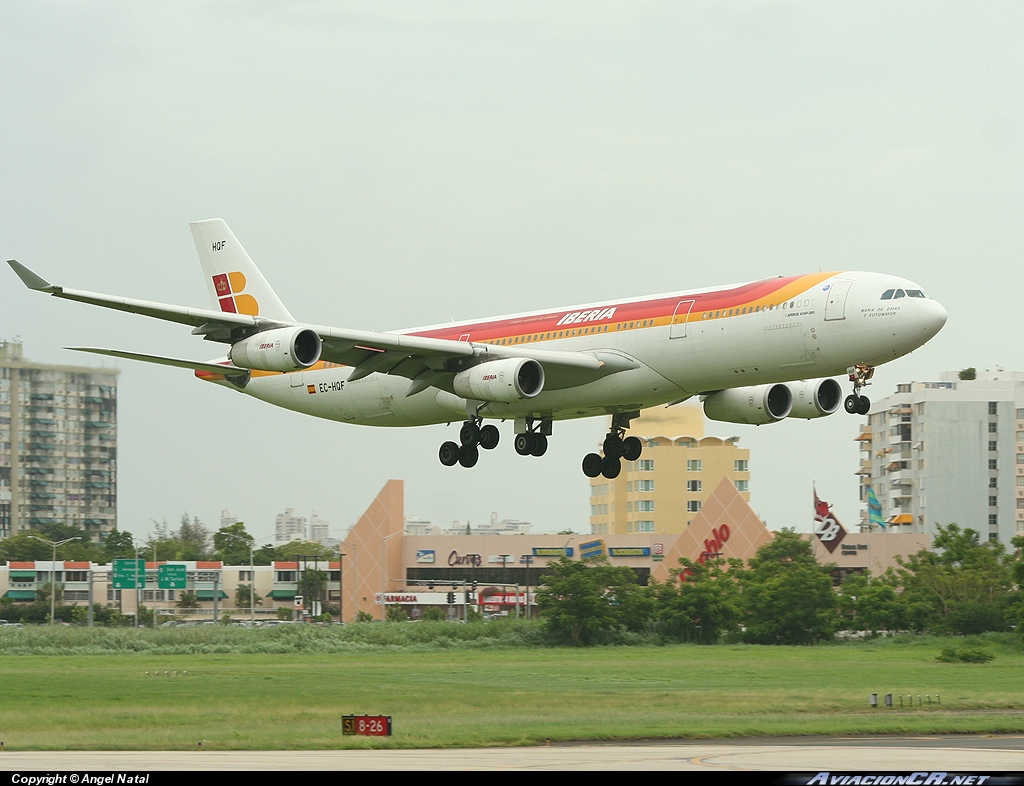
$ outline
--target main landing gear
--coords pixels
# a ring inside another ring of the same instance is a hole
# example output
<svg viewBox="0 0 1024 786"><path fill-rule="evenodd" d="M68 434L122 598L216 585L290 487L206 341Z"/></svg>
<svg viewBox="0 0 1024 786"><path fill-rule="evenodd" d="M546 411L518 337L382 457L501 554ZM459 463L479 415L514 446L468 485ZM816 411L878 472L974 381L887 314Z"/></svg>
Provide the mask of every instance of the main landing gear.
<svg viewBox="0 0 1024 786"><path fill-rule="evenodd" d="M480 426L482 419L478 417L470 417L461 427L459 436L460 443L449 441L443 443L439 450L439 459L444 466L453 466L457 463L464 467L473 467L479 459L479 449L492 450L499 444L500 434L496 426L489 424Z"/></svg>
<svg viewBox="0 0 1024 786"><path fill-rule="evenodd" d="M844 399L844 408L847 413L863 415L869 414L870 402L868 398L860 394L861 389L869 384L874 372L874 366L859 364L848 369L849 379L853 384L853 393Z"/></svg>
<svg viewBox="0 0 1024 786"><path fill-rule="evenodd" d="M634 462L640 458L642 451L642 443L636 436L623 437L631 417L636 417L635 412L626 415L613 415L612 426L603 443L603 457L596 453L587 454L584 458L582 464L583 473L588 477L595 478L601 475L609 479L615 479L621 472L621 459Z"/></svg>

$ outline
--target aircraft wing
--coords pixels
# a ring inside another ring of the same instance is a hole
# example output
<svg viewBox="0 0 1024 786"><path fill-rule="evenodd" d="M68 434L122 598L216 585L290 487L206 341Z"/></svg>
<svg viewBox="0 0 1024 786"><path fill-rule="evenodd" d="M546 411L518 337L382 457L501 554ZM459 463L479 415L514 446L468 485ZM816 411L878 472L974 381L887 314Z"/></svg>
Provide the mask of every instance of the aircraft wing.
<svg viewBox="0 0 1024 786"><path fill-rule="evenodd" d="M71 289L52 284L15 260L7 261L28 288L62 298L192 326L192 332L209 340L231 343L263 330L275 327L301 326L316 331L323 341L321 358L326 361L354 367L353 381L375 372L403 376L412 380L409 395L436 384L446 388L445 379L463 367L488 360L525 357L538 361L545 369L547 390L583 384L606 375L638 367L637 361L616 351L569 352L522 346L512 347L401 334L312 325L243 314L179 306ZM75 348L82 351L197 369L203 364L151 355L93 348ZM215 371L225 372L223 365Z"/></svg>
<svg viewBox="0 0 1024 786"><path fill-rule="evenodd" d="M121 350L87 347L64 347L68 350L95 354L145 362L186 369L229 375L245 375L249 373L248 369L238 367L227 361L219 363L195 361L148 354L131 352Z"/></svg>

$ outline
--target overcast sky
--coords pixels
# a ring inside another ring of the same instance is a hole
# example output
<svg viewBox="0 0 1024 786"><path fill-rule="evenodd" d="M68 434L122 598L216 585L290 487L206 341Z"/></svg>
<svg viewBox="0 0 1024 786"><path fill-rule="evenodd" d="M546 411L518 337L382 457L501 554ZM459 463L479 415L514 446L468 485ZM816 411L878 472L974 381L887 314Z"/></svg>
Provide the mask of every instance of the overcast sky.
<svg viewBox="0 0 1024 786"><path fill-rule="evenodd" d="M882 270L915 280L950 312L946 328L922 350L879 369L870 397L962 367L1024 369L1021 335L1023 6L1014 2L741 2L291 3L258 3L3 3L0 8L0 251L65 286L209 308L188 221L222 216L299 320L380 330L826 269ZM335 536L351 525L388 478L406 479L406 511L441 524L505 517L530 520L537 530L588 529L588 484L578 465L606 431L603 419L558 424L543 460L515 456L509 436L473 470L441 467L435 452L458 426L386 431L315 420L197 381L189 372L122 361L119 385L119 527L139 534L186 511L214 527L226 507L262 536L285 506L329 519ZM811 482L848 525L857 521L858 418L839 413L825 420L759 427L709 423L708 434L738 435L751 452L752 505L772 528L811 529ZM0 337L21 336L33 361L97 363L60 347L89 344L208 360L220 352L182 327L32 294L6 269L0 272Z"/></svg>

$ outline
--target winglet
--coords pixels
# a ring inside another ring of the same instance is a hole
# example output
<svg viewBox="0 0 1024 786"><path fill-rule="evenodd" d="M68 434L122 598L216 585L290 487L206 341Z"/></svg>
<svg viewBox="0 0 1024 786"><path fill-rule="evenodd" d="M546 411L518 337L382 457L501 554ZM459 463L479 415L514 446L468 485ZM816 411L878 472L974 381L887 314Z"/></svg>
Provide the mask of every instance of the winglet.
<svg viewBox="0 0 1024 786"><path fill-rule="evenodd" d="M54 286L39 276L17 261L12 259L7 262L28 288L36 291L51 292L59 291L59 287Z"/></svg>

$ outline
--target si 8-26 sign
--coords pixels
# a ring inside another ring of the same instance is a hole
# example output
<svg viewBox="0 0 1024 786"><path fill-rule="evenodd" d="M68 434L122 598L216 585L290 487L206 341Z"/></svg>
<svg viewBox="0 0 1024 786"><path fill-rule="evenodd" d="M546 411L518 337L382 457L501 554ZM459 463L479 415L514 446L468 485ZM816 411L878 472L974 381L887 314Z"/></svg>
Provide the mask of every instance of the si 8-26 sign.
<svg viewBox="0 0 1024 786"><path fill-rule="evenodd" d="M342 715L343 735L380 736L392 736L392 721L391 716Z"/></svg>

